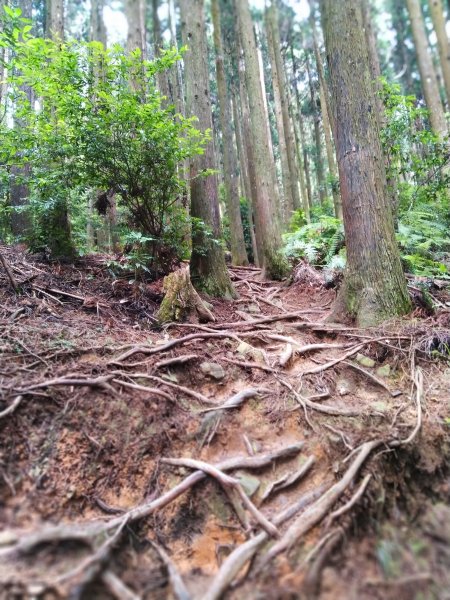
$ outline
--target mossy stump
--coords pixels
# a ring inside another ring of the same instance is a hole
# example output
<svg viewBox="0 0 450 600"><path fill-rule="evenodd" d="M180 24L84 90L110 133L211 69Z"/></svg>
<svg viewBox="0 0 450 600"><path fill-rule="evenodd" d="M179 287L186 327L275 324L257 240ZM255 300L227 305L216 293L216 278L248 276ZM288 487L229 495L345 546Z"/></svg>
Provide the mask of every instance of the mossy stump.
<svg viewBox="0 0 450 600"><path fill-rule="evenodd" d="M214 316L194 288L191 282L189 268L186 267L178 270L165 277L163 287L165 295L157 315L156 315L160 324L175 321L195 320L203 322L216 321Z"/></svg>

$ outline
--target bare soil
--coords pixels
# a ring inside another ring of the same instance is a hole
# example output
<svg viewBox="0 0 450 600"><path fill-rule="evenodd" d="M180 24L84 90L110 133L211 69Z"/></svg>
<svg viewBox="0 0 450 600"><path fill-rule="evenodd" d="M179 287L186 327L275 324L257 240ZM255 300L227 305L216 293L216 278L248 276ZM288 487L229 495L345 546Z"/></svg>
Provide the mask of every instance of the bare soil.
<svg viewBox="0 0 450 600"><path fill-rule="evenodd" d="M449 468L450 366L450 311L445 286L432 292L440 307L430 317L420 305L409 317L369 331L325 322L336 292L323 286L320 275L303 266L294 281L280 283L261 281L259 270L230 269L240 297L234 302L211 300L215 323L172 324L158 329L154 317L162 298L162 281L138 284L111 276L106 255L87 256L73 265L48 264L19 247L0 247L20 289L17 295L0 267L0 598L118 598L355 599L450 598L450 473ZM161 507L149 508L196 469L166 464L163 459L192 459L215 465L234 458L244 461L271 453L267 466L227 471L252 500L250 508L230 485L210 473ZM248 541L265 532L261 514L273 524L284 510L297 504L297 512L278 527L279 539L268 539L232 574L233 563ZM227 580L219 595L213 596L220 576ZM300 477L283 489L286 479L304 469ZM188 354L186 362L158 364ZM277 459L275 454L289 448L290 455ZM373 445L363 458L366 443ZM136 506L146 514L136 517Z"/></svg>

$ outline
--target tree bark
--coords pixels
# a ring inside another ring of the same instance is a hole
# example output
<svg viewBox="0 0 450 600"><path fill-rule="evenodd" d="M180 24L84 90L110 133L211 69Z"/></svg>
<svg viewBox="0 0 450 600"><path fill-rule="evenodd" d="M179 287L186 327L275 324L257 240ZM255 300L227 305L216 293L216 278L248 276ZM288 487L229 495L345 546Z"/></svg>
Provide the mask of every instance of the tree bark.
<svg viewBox="0 0 450 600"><path fill-rule="evenodd" d="M219 0L212 0L211 7L214 30L214 42L216 58L216 73L219 102L220 122L222 135L223 153L224 179L227 209L229 220L232 263L236 265L247 265L248 261L241 216L238 179L237 160L233 137L231 108L227 88L224 61L224 51L222 37Z"/></svg>
<svg viewBox="0 0 450 600"><path fill-rule="evenodd" d="M102 43L105 48L107 47L107 33L105 24L103 16L103 13L105 2L104 0L91 0L91 8L90 31L90 41L98 41Z"/></svg>
<svg viewBox="0 0 450 600"><path fill-rule="evenodd" d="M445 86L447 103L447 107L450 107L450 44L446 29L446 25L443 7L442 0L429 0L430 10L434 28L437 38L438 48L440 60Z"/></svg>
<svg viewBox="0 0 450 600"><path fill-rule="evenodd" d="M421 8L420 4L420 0L406 0L410 18L415 45L424 96L429 112L430 120L432 129L437 135L442 136L447 135L447 126L440 96L438 81L434 67L428 42Z"/></svg>
<svg viewBox="0 0 450 600"><path fill-rule="evenodd" d="M371 84L369 60L363 26L361 0L348 0L343 4L330 0L321 0L323 25L329 70L336 128L336 146L341 188L347 251L347 266L343 283L334 307L334 319L342 319L346 314L355 318L360 327L375 325L389 318L406 313L411 307L395 237L392 212L388 198L384 162L379 133L379 125L374 109L376 102Z"/></svg>
<svg viewBox="0 0 450 600"><path fill-rule="evenodd" d="M260 84L260 73L257 50L248 0L240 0L235 3L245 63L246 84L249 102L251 106L250 119L251 136L252 136L256 177L252 183L255 187L254 192L255 201L254 205L256 233L259 260L266 276L275 279L281 279L286 273L287 265L281 253L281 240L277 212L279 204L274 161L271 153L266 124L266 115L264 107L264 100Z"/></svg>
<svg viewBox="0 0 450 600"><path fill-rule="evenodd" d="M306 67L308 79L311 103L313 112L314 124L315 159L316 172L318 191L321 205L325 202L327 194L326 185L324 174L324 168L322 150L322 145L320 129L320 114L317 103L316 92L312 78L309 55L307 51L306 56Z"/></svg>
<svg viewBox="0 0 450 600"><path fill-rule="evenodd" d="M325 77L323 65L318 43L315 19L314 2L310 0L311 14L310 22L311 22L314 52L319 81L320 102L321 108L326 150L328 166L330 175L334 209L336 218L342 220L342 206L338 183L338 178L333 139L335 132L335 124L332 117L332 112L330 109L330 102L328 85Z"/></svg>
<svg viewBox="0 0 450 600"><path fill-rule="evenodd" d="M45 34L47 38L64 40L64 30L65 26L64 11L64 0L46 0L46 19L45 23L46 25Z"/></svg>
<svg viewBox="0 0 450 600"><path fill-rule="evenodd" d="M213 296L230 297L235 295L226 266L221 240L221 232L218 193L217 175L213 174L206 177L202 175L203 171L216 168L216 162L213 142L211 140L204 149L204 153L193 158L190 163L191 214L194 219L192 237L192 252L190 264L191 279L195 287ZM198 117L198 125L201 130L212 130L212 118L209 83L208 58L208 51L204 18L204 0L180 0L182 36L183 42L189 48L184 57L187 113Z"/></svg>
<svg viewBox="0 0 450 600"><path fill-rule="evenodd" d="M127 44L127 48L129 52L139 49L143 58L145 59L147 54L146 49L146 21L145 19L146 5L144 0L125 0L125 13L128 24Z"/></svg>

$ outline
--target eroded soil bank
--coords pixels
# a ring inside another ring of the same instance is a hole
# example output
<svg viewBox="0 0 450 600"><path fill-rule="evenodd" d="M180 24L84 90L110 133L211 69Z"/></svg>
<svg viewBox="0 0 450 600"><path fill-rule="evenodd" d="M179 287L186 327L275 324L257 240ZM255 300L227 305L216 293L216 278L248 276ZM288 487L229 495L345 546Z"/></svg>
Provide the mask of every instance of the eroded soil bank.
<svg viewBox="0 0 450 600"><path fill-rule="evenodd" d="M233 302L213 301L214 324L188 323L156 329L153 316L162 299L162 282L138 285L111 278L105 256L86 257L74 266L49 265L17 249L1 248L21 288L16 296L1 271L0 460L0 598L314 598L450 598L450 489L449 468L450 366L445 356L450 338L450 313L445 289L432 292L442 306L430 317L420 307L407 319L367 331L324 323L336 292L323 286L320 276L304 268L290 285L261 281L258 270L231 269L240 298Z"/></svg>

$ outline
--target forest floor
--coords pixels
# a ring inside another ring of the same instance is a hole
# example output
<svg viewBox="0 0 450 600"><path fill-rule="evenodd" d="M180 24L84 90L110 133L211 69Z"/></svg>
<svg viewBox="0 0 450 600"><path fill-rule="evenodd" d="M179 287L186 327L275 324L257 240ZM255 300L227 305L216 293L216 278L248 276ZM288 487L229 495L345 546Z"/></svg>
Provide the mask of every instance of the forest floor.
<svg viewBox="0 0 450 600"><path fill-rule="evenodd" d="M162 282L135 286L126 279L113 280L104 255L87 256L73 265L50 265L18 248L0 247L20 288L17 296L0 265L0 598L279 599L299 598L354 599L450 598L450 362L444 355L450 343L450 297L444 288L432 291L439 308L429 317L418 307L411 316L368 331L325 322L336 291L325 289L319 273L301 265L292 284L261 281L258 269L230 269L240 297L237 301L212 301L215 323L188 323L157 328L153 316L162 298Z"/></svg>

